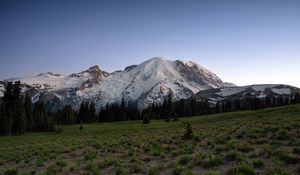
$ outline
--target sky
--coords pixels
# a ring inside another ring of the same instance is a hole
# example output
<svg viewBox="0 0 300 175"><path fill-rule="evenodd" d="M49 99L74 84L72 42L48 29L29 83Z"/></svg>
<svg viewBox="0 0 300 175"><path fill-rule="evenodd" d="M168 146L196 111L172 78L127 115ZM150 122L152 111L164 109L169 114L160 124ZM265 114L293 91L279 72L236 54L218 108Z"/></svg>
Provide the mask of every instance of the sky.
<svg viewBox="0 0 300 175"><path fill-rule="evenodd" d="M180 0L109 0L105 1L83 0L0 0L0 79L27 76L49 71L67 75L71 73L83 71L93 65L99 65L101 69L110 72L124 69L127 65L138 64L153 57L164 57L171 60L192 60L214 72L224 81L241 85L275 83L282 83L300 87L300 0L280 0Z"/></svg>

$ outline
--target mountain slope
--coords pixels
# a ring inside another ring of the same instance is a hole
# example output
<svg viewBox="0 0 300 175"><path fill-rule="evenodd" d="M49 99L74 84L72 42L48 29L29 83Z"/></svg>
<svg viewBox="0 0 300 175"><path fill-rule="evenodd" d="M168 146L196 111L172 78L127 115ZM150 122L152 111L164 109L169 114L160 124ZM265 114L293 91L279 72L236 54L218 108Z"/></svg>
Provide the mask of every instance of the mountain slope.
<svg viewBox="0 0 300 175"><path fill-rule="evenodd" d="M68 76L64 76L59 74L55 74L51 72L43 73L42 73L37 76L24 77L20 78L7 79L6 81L15 81L20 80L21 82L40 90L53 91L64 89L73 88L82 88L86 87L91 86L92 83L96 84L103 80L103 79L109 75L108 73L100 70L98 66L93 66L87 70L80 73L78 73L72 74Z"/></svg>
<svg viewBox="0 0 300 175"><path fill-rule="evenodd" d="M145 107L152 103L160 103L168 93L172 93L175 100L185 98L187 98L201 90L212 88L220 87L222 81L216 75L194 63L189 62L185 63L181 61L171 61L156 57L142 63L140 65L128 67L123 71L114 72L102 82L94 87L78 91L77 95L84 100L94 97L98 97L101 101L102 105L108 102L112 102L119 101L123 98L130 101L134 101L138 100L140 107Z"/></svg>
<svg viewBox="0 0 300 175"><path fill-rule="evenodd" d="M146 107L153 103L161 103L166 95L171 93L174 100L185 99L202 90L221 87L223 84L222 80L210 71L191 61L187 62L178 60L174 61L166 60L162 58L156 57L137 65L127 66L123 71L117 71L110 74L104 71L100 70L98 66L94 66L83 72L66 76L49 72L30 77L10 79L6 81L15 81L20 80L23 84L23 92L31 92L34 102L41 100L53 103L58 100L62 105L72 104L75 108L79 106L80 102L94 100L98 109L107 103L119 102L123 98L127 101L133 101L137 102L140 108Z"/></svg>
<svg viewBox="0 0 300 175"><path fill-rule="evenodd" d="M280 97L278 96L291 98L295 93L300 93L300 89L292 86L287 85L275 84L263 84L261 85L253 85L237 87L225 87L213 89L206 90L198 92L197 94L193 96L194 98L201 99L205 98L213 102L215 102L227 100L233 100L237 99L241 100L247 98L260 98L262 99L267 97Z"/></svg>

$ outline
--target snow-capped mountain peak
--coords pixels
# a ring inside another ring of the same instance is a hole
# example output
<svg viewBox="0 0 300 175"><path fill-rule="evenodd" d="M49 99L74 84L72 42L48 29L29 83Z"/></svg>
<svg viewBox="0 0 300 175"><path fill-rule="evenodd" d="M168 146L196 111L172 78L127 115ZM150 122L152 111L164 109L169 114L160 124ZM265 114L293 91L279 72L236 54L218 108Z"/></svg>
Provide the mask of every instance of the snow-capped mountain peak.
<svg viewBox="0 0 300 175"><path fill-rule="evenodd" d="M175 101L183 98L187 98L201 90L211 88L220 87L222 81L213 73L208 70L203 68L195 63L188 65L181 61L172 61L159 57L155 57L137 65L135 65L128 67L123 71L117 71L109 76L100 84L91 88L82 91L78 91L77 95L83 99L89 99L97 94L103 105L109 102L119 101L123 98L132 101L138 101L141 107L145 107L152 103L161 103L163 99L168 93L172 93Z"/></svg>
<svg viewBox="0 0 300 175"><path fill-rule="evenodd" d="M126 67L123 71L117 71L110 74L100 69L97 65L93 66L86 70L79 73L75 73L67 76L56 74L50 72L36 76L14 79L14 81L19 80L23 83L36 89L34 96L38 99L39 94L55 96L60 99L62 104L71 104L77 108L81 101L88 101L92 100L96 102L96 107L99 108L107 103L118 102L123 98L127 101L136 101L142 109L153 103L161 103L167 94L171 93L174 100L184 99L202 90L221 87L223 81L212 72L196 63L190 61L186 62L178 60L174 61L168 60L161 57L155 57L139 64Z"/></svg>

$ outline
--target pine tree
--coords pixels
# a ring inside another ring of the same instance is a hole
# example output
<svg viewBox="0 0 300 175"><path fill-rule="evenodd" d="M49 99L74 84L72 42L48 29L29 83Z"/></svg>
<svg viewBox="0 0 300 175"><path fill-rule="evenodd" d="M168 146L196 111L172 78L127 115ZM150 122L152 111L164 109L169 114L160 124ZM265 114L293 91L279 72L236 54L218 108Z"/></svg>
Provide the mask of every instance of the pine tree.
<svg viewBox="0 0 300 175"><path fill-rule="evenodd" d="M104 122L104 110L102 106L101 105L100 110L98 114L98 122Z"/></svg>
<svg viewBox="0 0 300 175"><path fill-rule="evenodd" d="M96 119L96 115L95 102L93 101L89 104L88 109L88 121L90 122L94 122L98 119Z"/></svg>
<svg viewBox="0 0 300 175"><path fill-rule="evenodd" d="M24 100L24 109L26 120L26 131L32 131L33 129L33 123L32 108L32 102L31 97L29 93L27 93Z"/></svg>
<svg viewBox="0 0 300 175"><path fill-rule="evenodd" d="M85 102L84 108L83 112L84 110L83 122L85 122L83 123L88 122L89 118L89 102Z"/></svg>
<svg viewBox="0 0 300 175"><path fill-rule="evenodd" d="M74 124L75 122L75 115L71 105L66 105L63 109L61 113L60 120L60 122L58 123L63 124Z"/></svg>
<svg viewBox="0 0 300 175"><path fill-rule="evenodd" d="M185 132L183 136L183 139L191 139L193 136L193 131L190 123L187 123Z"/></svg>
<svg viewBox="0 0 300 175"><path fill-rule="evenodd" d="M4 107L3 102L1 102L0 107L0 136L7 134L5 132L6 118L4 112Z"/></svg>
<svg viewBox="0 0 300 175"><path fill-rule="evenodd" d="M167 97L164 100L164 102L162 106L163 114L166 122L169 122L171 118L174 111L174 109L172 103L172 96L170 92Z"/></svg>
<svg viewBox="0 0 300 175"><path fill-rule="evenodd" d="M80 122L80 126L79 130L83 130L83 122L82 121Z"/></svg>
<svg viewBox="0 0 300 175"><path fill-rule="evenodd" d="M271 98L268 94L266 97L266 101L265 99L266 102L265 103L267 107L271 107L272 106L271 102Z"/></svg>
<svg viewBox="0 0 300 175"><path fill-rule="evenodd" d="M15 133L18 134L24 134L26 131L26 118L24 109L22 105L23 104L19 102L19 104L17 104L16 115L16 120L17 118L16 124L16 128Z"/></svg>
<svg viewBox="0 0 300 175"><path fill-rule="evenodd" d="M7 83L6 88L3 99L4 101L4 111L5 123L4 130L5 136L6 134L11 135L12 126L13 120L13 86L12 82L8 82L8 85Z"/></svg>
<svg viewBox="0 0 300 175"><path fill-rule="evenodd" d="M34 131L45 132L53 131L54 127L54 117L52 116L48 116L48 114L45 110L45 106L43 102L38 102L35 106L33 112L34 127L33 128Z"/></svg>
<svg viewBox="0 0 300 175"><path fill-rule="evenodd" d="M125 121L126 119L126 109L125 102L124 98L122 98L120 106L120 119L121 121Z"/></svg>
<svg viewBox="0 0 300 175"><path fill-rule="evenodd" d="M296 93L294 96L293 101L294 104L299 103L300 103L300 93Z"/></svg>
<svg viewBox="0 0 300 175"><path fill-rule="evenodd" d="M148 113L147 113L143 115L143 124L149 124L150 122L150 117Z"/></svg>
<svg viewBox="0 0 300 175"><path fill-rule="evenodd" d="M81 103L78 114L79 116L78 115L79 121L78 120L79 124L81 122L85 122L85 114L86 116L85 111L85 104L86 103L82 102Z"/></svg>
<svg viewBox="0 0 300 175"><path fill-rule="evenodd" d="M173 121L178 121L179 119L178 120L178 116L174 111L172 114Z"/></svg>
<svg viewBox="0 0 300 175"><path fill-rule="evenodd" d="M13 90L13 118L12 129L12 133L17 134L23 134L26 130L26 120L23 107L21 98L21 94L20 81L16 81L18 82L15 82Z"/></svg>

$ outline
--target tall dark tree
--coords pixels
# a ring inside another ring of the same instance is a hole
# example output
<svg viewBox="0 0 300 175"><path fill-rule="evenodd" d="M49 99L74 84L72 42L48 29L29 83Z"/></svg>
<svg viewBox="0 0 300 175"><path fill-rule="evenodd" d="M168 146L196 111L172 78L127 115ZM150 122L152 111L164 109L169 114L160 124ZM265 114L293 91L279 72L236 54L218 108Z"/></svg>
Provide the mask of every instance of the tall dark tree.
<svg viewBox="0 0 300 175"><path fill-rule="evenodd" d="M91 122L96 122L97 120L96 113L95 102L93 101L91 101L88 107L88 115L87 113L88 117L88 121Z"/></svg>
<svg viewBox="0 0 300 175"><path fill-rule="evenodd" d="M147 113L143 115L143 124L149 124L150 122L150 115L151 114Z"/></svg>
<svg viewBox="0 0 300 175"><path fill-rule="evenodd" d="M26 131L32 131L33 129L33 123L32 108L32 104L31 95L28 93L27 93L24 100L24 109L26 120Z"/></svg>
<svg viewBox="0 0 300 175"><path fill-rule="evenodd" d="M293 102L294 103L297 104L295 103L300 103L300 93L297 93L294 95Z"/></svg>
<svg viewBox="0 0 300 175"><path fill-rule="evenodd" d="M4 111L4 107L3 102L0 102L0 136L3 135L7 134L6 133L5 130L6 120L5 116L6 118Z"/></svg>
<svg viewBox="0 0 300 175"><path fill-rule="evenodd" d="M87 114L85 110L86 109L85 104L85 102L81 102L81 103L78 114L78 119L79 119L78 123L83 122L87 121L86 120L85 118Z"/></svg>
<svg viewBox="0 0 300 175"><path fill-rule="evenodd" d="M3 135L11 135L12 131L13 117L13 104L14 106L13 99L13 84L12 82L8 82L6 86L4 95L3 100L3 114L4 112L3 121L4 121L3 125L4 125L2 129L3 129Z"/></svg>
<svg viewBox="0 0 300 175"><path fill-rule="evenodd" d="M67 105L63 108L61 118L61 124L74 124L75 122L76 121L74 112L71 105Z"/></svg>
<svg viewBox="0 0 300 175"><path fill-rule="evenodd" d="M48 114L45 110L45 106L43 102L40 102L36 103L34 108L33 111L33 116L34 124L33 129L34 131L45 132L53 131L54 129L54 118L52 116L48 116Z"/></svg>
<svg viewBox="0 0 300 175"><path fill-rule="evenodd" d="M26 119L24 113L22 102L20 86L20 81L18 81L13 84L12 82L8 82L6 86L6 89L4 94L3 101L1 107L1 114L0 121L1 119L0 130L0 134L3 135L21 134L25 132L26 126Z"/></svg>
<svg viewBox="0 0 300 175"><path fill-rule="evenodd" d="M126 113L126 107L124 98L122 98L120 106L120 120L124 121L127 120Z"/></svg>
<svg viewBox="0 0 300 175"><path fill-rule="evenodd" d="M163 117L167 122L171 120L169 119L171 119L174 112L174 108L172 102L172 95L173 94L169 93L164 100L164 102L162 106L163 116Z"/></svg>
<svg viewBox="0 0 300 175"><path fill-rule="evenodd" d="M271 98L268 94L266 97L265 103L267 108L268 107L271 107L272 103L271 102Z"/></svg>

